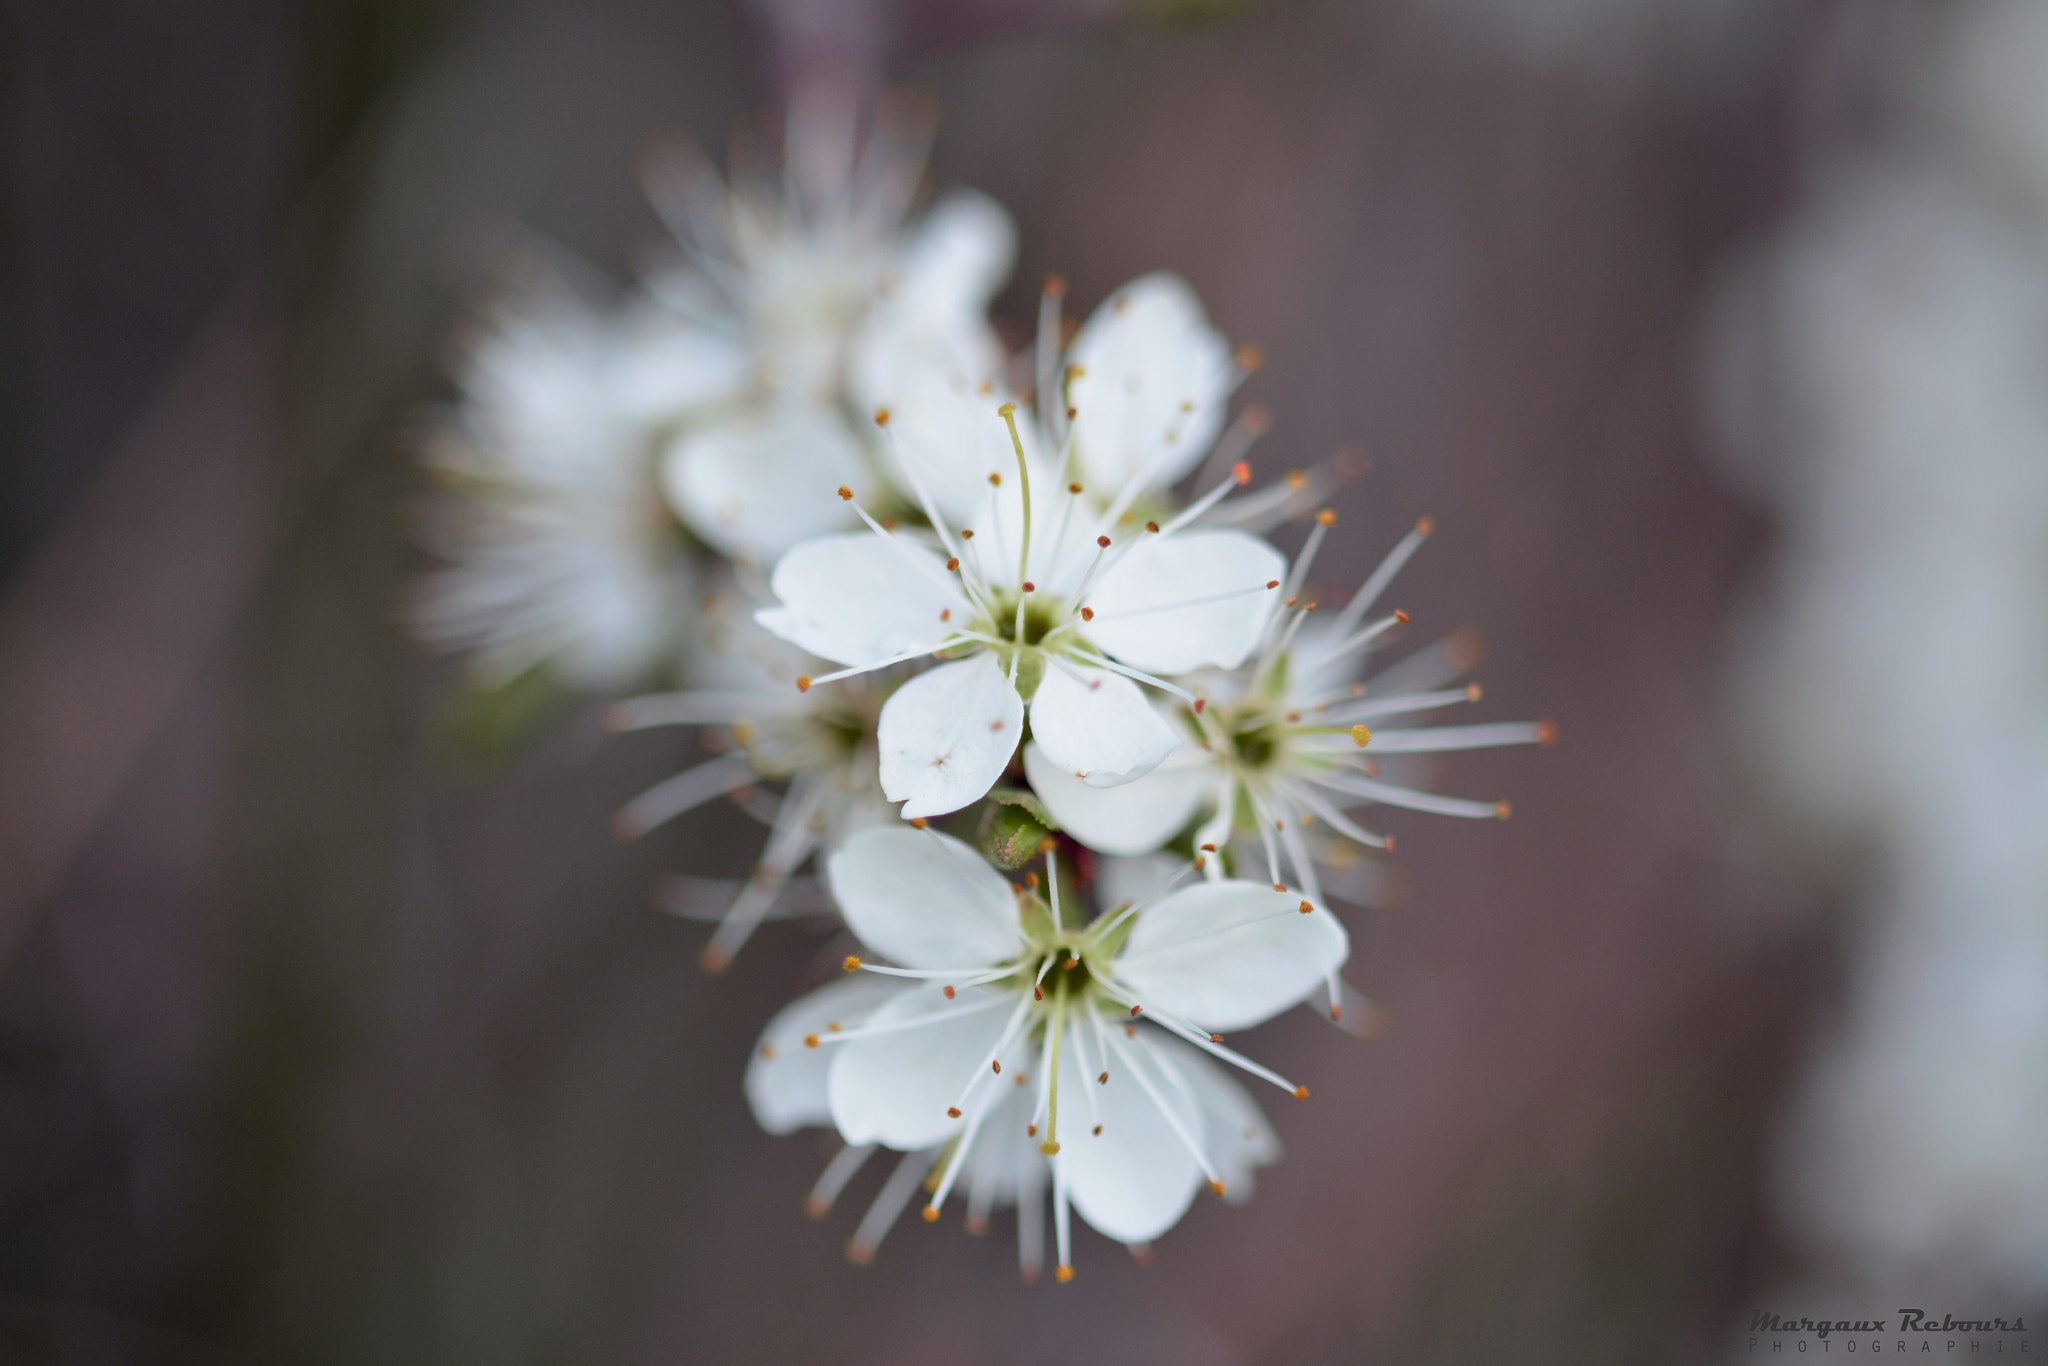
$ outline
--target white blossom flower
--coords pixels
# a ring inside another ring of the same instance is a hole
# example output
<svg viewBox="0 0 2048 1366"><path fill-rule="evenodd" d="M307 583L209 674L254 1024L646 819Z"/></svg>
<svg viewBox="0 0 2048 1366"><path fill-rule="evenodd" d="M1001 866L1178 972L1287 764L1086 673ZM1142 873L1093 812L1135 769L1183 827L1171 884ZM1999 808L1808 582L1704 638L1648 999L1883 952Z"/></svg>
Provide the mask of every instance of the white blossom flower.
<svg viewBox="0 0 2048 1366"><path fill-rule="evenodd" d="M1432 529L1426 520L1401 541L1325 630L1303 630L1316 605L1296 601L1315 555L1336 517L1323 513L1286 580L1291 612L1277 616L1258 654L1239 670L1181 680L1199 696L1172 709L1174 720L1191 741L1149 774L1117 788L1096 788L1077 781L1036 743L1026 746L1023 762L1034 791L1067 833L1098 852L1130 856L1152 851L1200 819L1193 841L1207 876L1219 879L1250 861L1229 847L1234 836L1248 839L1272 884L1292 883L1319 905L1325 899L1318 868L1342 842L1391 849L1391 837L1366 830L1346 813L1364 802L1466 817L1506 817L1508 804L1443 796L1386 780L1376 761L1382 756L1552 741L1556 730L1549 722L1373 729L1367 723L1398 716L1417 716L1480 698L1478 684L1442 689L1449 656L1440 650L1359 683L1357 663L1388 630L1408 618L1398 611L1367 623L1372 605Z"/></svg>
<svg viewBox="0 0 2048 1366"><path fill-rule="evenodd" d="M1257 884L1205 881L1083 923L1063 902L1055 857L1047 857L1046 899L1006 881L967 846L937 832L888 827L861 832L830 863L830 886L861 946L887 964L851 957L846 964L889 981L845 980L801 1000L772 1022L748 1074L748 1093L765 1126L778 1131L828 1118L853 1149L875 1144L912 1154L907 1188L936 1166L926 1219L933 1219L965 1173L972 1219L983 1219L995 1185L1007 1179L1020 1207L1051 1186L1059 1280L1072 1277L1069 1208L1106 1236L1143 1246L1174 1224L1203 1185L1223 1196L1278 1153L1255 1108L1194 1050L1227 1061L1305 1100L1308 1091L1225 1046L1220 1031L1250 1027L1304 999L1345 961L1348 937L1329 912Z"/></svg>
<svg viewBox="0 0 2048 1366"><path fill-rule="evenodd" d="M732 750L685 769L643 793L619 811L614 827L622 837L635 838L717 797L732 795L769 827L766 842L751 875L737 889L714 880L675 878L664 888L663 904L682 914L719 922L700 959L707 970L722 972L759 924L791 900L792 877L811 857L828 855L854 833L889 817L877 779L876 725L883 698L894 679L877 672L844 689L798 692L791 683L804 669L818 667L811 657L762 630L728 590L708 598L689 652L691 689L627 699L607 709L606 726L618 732L673 725L703 726L708 744ZM780 798L751 789L762 780L784 784Z"/></svg>
<svg viewBox="0 0 2048 1366"><path fill-rule="evenodd" d="M960 428L970 451L1007 436L1015 479L989 470L979 520L985 534L952 526L914 473L912 477L939 549L862 514L872 533L823 537L795 546L776 566L770 585L780 604L758 614L767 628L845 669L799 682L801 688L932 654L948 661L915 677L888 699L880 720L882 788L909 818L957 810L985 794L1007 766L1021 736L1027 700L1036 742L1060 766L1091 786L1126 782L1153 769L1179 741L1148 704L1138 682L1181 694L1160 676L1238 664L1257 646L1286 563L1269 545L1240 531L1191 529L1191 521L1249 475L1241 467L1204 499L1172 519L1115 542L1107 533L1113 514L1088 505L1078 481L1060 482L1052 465L1029 451L1012 402Z"/></svg>
<svg viewBox="0 0 2048 1366"><path fill-rule="evenodd" d="M1014 232L1005 211L984 196L956 191L912 224L909 212L922 183L929 122L909 114L903 102L885 106L871 137L859 139L853 99L836 88L813 86L798 93L788 116L784 165L778 174L738 165L728 186L699 151L681 146L649 162L648 194L688 253L686 262L651 279L652 290L679 312L723 333L748 357L744 371L718 412L680 426L663 457L663 486L677 514L701 540L730 557L767 563L799 540L852 524L851 515L831 493L840 483L868 483L874 469L867 448L876 365L853 365L848 346L857 330L891 338L861 354L1001 356L984 314L1014 255Z"/></svg>
<svg viewBox="0 0 2048 1366"><path fill-rule="evenodd" d="M433 431L423 457L449 487L424 508L421 538L450 563L421 582L410 611L415 632L432 645L469 651L475 677L485 686L499 686L537 665L549 665L572 685L607 689L645 673L674 642L688 605L687 561L653 478L653 441L662 414L691 410L728 384L737 360L715 337L643 310L611 315L585 302L560 281L536 274L507 294L468 351L459 373L463 401Z"/></svg>

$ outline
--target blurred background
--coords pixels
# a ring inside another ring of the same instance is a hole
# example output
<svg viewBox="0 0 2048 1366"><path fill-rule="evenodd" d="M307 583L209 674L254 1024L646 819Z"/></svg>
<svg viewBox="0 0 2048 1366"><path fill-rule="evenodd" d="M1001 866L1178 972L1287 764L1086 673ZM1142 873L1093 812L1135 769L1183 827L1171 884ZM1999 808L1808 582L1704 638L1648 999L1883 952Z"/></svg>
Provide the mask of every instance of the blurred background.
<svg viewBox="0 0 2048 1366"><path fill-rule="evenodd" d="M31 0L9 8L0 540L0 1356L27 1362L1694 1362L1740 1358L1750 1315L2048 1314L2048 82L2048 8L1871 0L185 0ZM822 67L938 94L937 182L982 188L1017 214L1024 252L998 316L1027 328L1041 277L1061 271L1082 310L1145 269L1185 273L1228 335L1263 347L1268 465L1306 465L1354 441L1372 456L1317 573L1354 582L1420 514L1441 527L1400 592L1425 627L1480 626L1491 715L1558 719L1555 749L1460 756L1456 789L1514 801L1513 821L1475 826L1397 812L1403 904L1352 917L1355 980L1390 1012L1386 1037L1364 1044L1298 1012L1260 1031L1259 1056L1314 1086L1313 1104L1274 1112L1287 1153L1245 1209L1202 1202L1144 1266L1084 1232L1073 1286L1019 1287L1009 1238L906 1225L863 1270L798 1205L830 1144L758 1133L737 1088L756 1031L819 967L815 931L771 925L722 979L695 966L705 931L652 906L660 873L724 858L712 820L620 847L607 818L684 754L566 714L507 765L451 756L441 718L458 678L396 628L421 480L401 438L424 404L447 396L446 345L492 279L492 243L530 233L623 285L657 228L633 175L647 137L680 128L712 145Z"/></svg>

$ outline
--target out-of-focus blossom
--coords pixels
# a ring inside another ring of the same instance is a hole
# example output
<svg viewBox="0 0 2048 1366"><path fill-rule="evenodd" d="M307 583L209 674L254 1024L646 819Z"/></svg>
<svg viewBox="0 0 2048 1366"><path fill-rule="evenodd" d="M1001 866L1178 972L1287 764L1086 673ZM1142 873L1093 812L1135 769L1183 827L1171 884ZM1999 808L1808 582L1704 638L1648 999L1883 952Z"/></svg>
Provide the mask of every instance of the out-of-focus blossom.
<svg viewBox="0 0 2048 1366"><path fill-rule="evenodd" d="M1779 512L1783 537L1772 611L1750 629L1739 697L1759 762L1797 828L1837 845L1875 850L1845 1020L1823 1049L1790 1133L1781 1175L1795 1231L1814 1250L1867 1283L1999 1289L2035 1298L2048 1289L2048 819L2048 255L2038 205L2048 201L2048 132L2039 73L2048 58L2048 10L2024 3L1960 7L1937 26L1939 60L1918 71L1922 101L1910 137L1837 177L1732 291L1720 339L1722 398L1738 476Z"/></svg>
<svg viewBox="0 0 2048 1366"><path fill-rule="evenodd" d="M684 770L644 793L620 811L615 828L633 838L704 803L764 780L785 784L781 797L750 791L745 806L769 826L763 852L751 875L731 892L716 915L718 928L701 954L705 968L721 972L763 919L773 913L795 873L814 855L827 856L855 832L889 817L877 779L876 724L890 677L874 674L840 688L800 693L793 683L804 670L817 668L817 660L764 631L737 605L738 589L727 589L708 599L688 657L691 689L627 699L606 710L606 725L620 731L670 725L703 726L716 743L734 750Z"/></svg>
<svg viewBox="0 0 2048 1366"><path fill-rule="evenodd" d="M448 562L420 583L410 610L414 630L431 645L468 651L477 682L492 688L544 664L572 686L608 689L644 675L676 642L688 608L690 575L684 551L652 477L652 448L661 420L712 400L736 372L731 356L694 330L648 310L608 316L557 280L534 274L505 296L484 324L460 365L461 402L433 427L422 454L444 486L422 511L421 539Z"/></svg>
<svg viewBox="0 0 2048 1366"><path fill-rule="evenodd" d="M972 369L1001 355L984 314L1014 255L1014 232L1005 211L983 196L957 191L914 221L910 212L923 180L929 125L906 100L886 103L870 136L861 139L851 100L833 88L812 87L792 103L780 170L735 163L729 182L696 149L679 145L650 160L646 178L650 196L685 249L684 259L649 279L652 292L683 318L726 341L745 358L738 377L716 409L679 424L663 455L662 484L677 514L705 543L738 560L769 563L798 541L854 523L834 490L844 484L873 485L871 414L890 365L911 366L928 359ZM866 362L855 365L848 345L857 333L888 338L859 350Z"/></svg>
<svg viewBox="0 0 2048 1366"><path fill-rule="evenodd" d="M970 1218L982 1220L997 1189L1023 1205L1051 1186L1059 1279L1071 1278L1069 1207L1106 1236L1142 1246L1175 1224L1202 1185L1223 1196L1278 1153L1255 1108L1223 1074L1193 1056L1198 1048L1305 1099L1307 1091L1224 1046L1220 1032L1252 1026L1297 1003L1336 972L1349 952L1344 930L1328 912L1256 883L1202 882L1082 923L1076 908L1063 906L1056 858L1047 858L1046 898L1005 881L968 846L938 833L894 827L859 834L831 861L831 888L862 947L886 962L847 960L885 984L839 981L790 1007L769 1026L748 1075L748 1093L764 1125L779 1132L828 1117L854 1151L875 1144L916 1156L911 1185L938 1165L926 1217L933 1220L965 1172L970 1176ZM852 1250L862 1257L880 1234L865 1225Z"/></svg>
<svg viewBox="0 0 2048 1366"><path fill-rule="evenodd" d="M883 707L880 726L882 787L908 818L954 811L985 795L1015 754L1029 700L1034 738L1047 757L1084 782L1102 786L1128 781L1153 769L1179 741L1147 702L1138 682L1181 693L1159 676L1235 665L1256 648L1286 563L1268 544L1239 531L1188 528L1206 502L1116 542L1106 533L1115 519L1085 503L1077 485L1026 454L1012 403L983 416L999 433L1009 423L1015 479L992 472L979 526L954 530L928 497L923 499L939 549L867 517L871 533L818 538L793 548L776 566L771 585L780 604L758 614L767 628L845 669L801 682L804 688L935 653L947 661L904 684Z"/></svg>

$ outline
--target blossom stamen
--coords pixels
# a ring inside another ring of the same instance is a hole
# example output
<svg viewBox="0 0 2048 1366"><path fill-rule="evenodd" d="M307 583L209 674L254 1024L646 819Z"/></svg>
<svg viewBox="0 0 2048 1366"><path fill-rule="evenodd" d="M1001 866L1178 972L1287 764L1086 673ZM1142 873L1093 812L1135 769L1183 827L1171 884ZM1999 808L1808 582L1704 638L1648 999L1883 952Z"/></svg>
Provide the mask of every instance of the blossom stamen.
<svg viewBox="0 0 2048 1366"><path fill-rule="evenodd" d="M613 819L613 831L619 839L636 839L668 821L756 779L744 755L728 755L689 768L653 786L622 807Z"/></svg>
<svg viewBox="0 0 2048 1366"><path fill-rule="evenodd" d="M1357 591L1336 619L1333 630L1339 636L1354 628L1388 585L1434 530L1433 520L1425 517L1393 548Z"/></svg>
<svg viewBox="0 0 2048 1366"><path fill-rule="evenodd" d="M804 1211L814 1219L823 1219L829 1213L839 1194L877 1149L874 1143L844 1145L827 1165L804 1200Z"/></svg>
<svg viewBox="0 0 2048 1366"><path fill-rule="evenodd" d="M935 1154L929 1151L905 1153L863 1217L846 1249L847 1258L856 1265L866 1266L871 1262L881 1242L907 1205L934 1159Z"/></svg>

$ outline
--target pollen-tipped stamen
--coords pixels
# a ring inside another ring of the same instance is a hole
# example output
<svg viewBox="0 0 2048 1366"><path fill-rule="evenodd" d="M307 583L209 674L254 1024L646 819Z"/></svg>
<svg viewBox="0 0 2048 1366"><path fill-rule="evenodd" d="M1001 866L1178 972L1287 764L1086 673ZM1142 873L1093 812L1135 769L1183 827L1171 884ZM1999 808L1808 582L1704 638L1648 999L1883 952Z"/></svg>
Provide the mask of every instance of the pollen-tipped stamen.
<svg viewBox="0 0 2048 1366"><path fill-rule="evenodd" d="M1341 635L1355 626L1434 529L1433 520L1424 518L1398 542L1361 586L1337 617L1334 630Z"/></svg>

